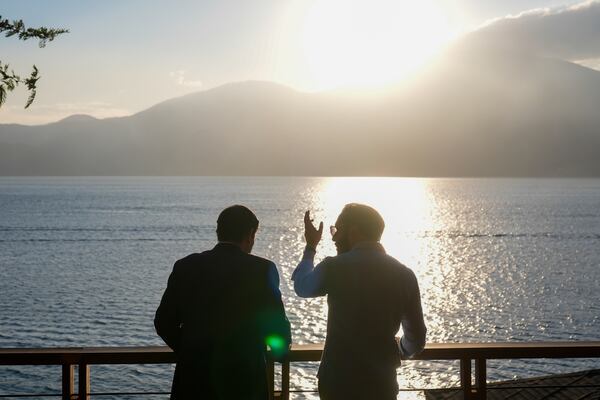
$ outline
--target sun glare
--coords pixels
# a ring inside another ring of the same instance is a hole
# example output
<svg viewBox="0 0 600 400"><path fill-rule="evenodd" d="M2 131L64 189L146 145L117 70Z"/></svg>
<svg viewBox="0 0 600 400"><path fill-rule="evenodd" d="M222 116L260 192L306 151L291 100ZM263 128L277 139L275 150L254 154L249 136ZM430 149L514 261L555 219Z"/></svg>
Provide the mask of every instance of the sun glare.
<svg viewBox="0 0 600 400"><path fill-rule="evenodd" d="M451 37L449 25L441 9L429 0L317 0L307 14L305 19L303 40L304 52L316 86L320 89L343 88L371 88L402 80L437 53L440 49Z"/></svg>
<svg viewBox="0 0 600 400"><path fill-rule="evenodd" d="M429 189L429 181L425 179L411 178L338 177L325 179L321 188L314 208L321 211L314 214L316 221L324 221L327 226L334 224L337 217L345 204L353 202L363 203L372 206L379 211L386 221L386 227L382 241L388 252L402 260L416 267L418 263L423 261L427 252L424 247L430 244L426 240L414 238L415 232L431 231L436 230L437 223L442 223L434 218L435 208L434 199ZM324 241L325 251L335 251L333 245L329 239Z"/></svg>

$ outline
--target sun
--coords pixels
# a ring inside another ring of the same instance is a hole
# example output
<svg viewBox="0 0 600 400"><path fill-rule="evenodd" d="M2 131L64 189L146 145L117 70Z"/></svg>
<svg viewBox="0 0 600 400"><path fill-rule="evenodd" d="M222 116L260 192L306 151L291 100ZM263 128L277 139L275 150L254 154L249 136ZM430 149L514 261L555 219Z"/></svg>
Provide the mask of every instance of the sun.
<svg viewBox="0 0 600 400"><path fill-rule="evenodd" d="M319 89L344 88L370 88L384 85L401 80L417 69L440 50L452 37L447 19L438 6L428 0L317 0L307 14L304 22L303 51L315 86Z"/></svg>

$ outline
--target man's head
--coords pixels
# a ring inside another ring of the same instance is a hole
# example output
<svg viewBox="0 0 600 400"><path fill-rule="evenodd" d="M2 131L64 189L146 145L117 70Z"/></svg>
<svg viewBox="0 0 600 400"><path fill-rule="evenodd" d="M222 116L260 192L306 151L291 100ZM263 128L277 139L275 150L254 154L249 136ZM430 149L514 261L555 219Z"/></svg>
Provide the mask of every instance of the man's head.
<svg viewBox="0 0 600 400"><path fill-rule="evenodd" d="M233 205L223 210L220 214L217 221L217 235L219 242L230 242L239 245L241 249L247 253L250 253L254 244L255 235L259 224L258 220L254 213L246 207L241 205Z"/></svg>
<svg viewBox="0 0 600 400"><path fill-rule="evenodd" d="M335 232L332 239L335 243L338 253L339 254L349 251L353 248L356 243L367 241L380 241L385 225L382 217L376 210L369 206L356 203L346 204L335 223Z"/></svg>

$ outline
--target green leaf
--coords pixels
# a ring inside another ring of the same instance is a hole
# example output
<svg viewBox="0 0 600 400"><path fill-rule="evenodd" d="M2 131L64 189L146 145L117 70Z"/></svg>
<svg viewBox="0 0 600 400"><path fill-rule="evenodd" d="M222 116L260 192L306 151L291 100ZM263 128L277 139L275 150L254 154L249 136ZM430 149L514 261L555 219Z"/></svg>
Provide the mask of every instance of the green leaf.
<svg viewBox="0 0 600 400"><path fill-rule="evenodd" d="M27 109L33 102L35 98L36 94L36 89L32 89L29 96L26 104L24 108Z"/></svg>
<svg viewBox="0 0 600 400"><path fill-rule="evenodd" d="M11 78L4 81L4 85L5 84L8 91L13 91L18 83L19 81L16 80Z"/></svg>
<svg viewBox="0 0 600 400"><path fill-rule="evenodd" d="M5 103L6 99L6 92L3 85L0 85L0 107Z"/></svg>

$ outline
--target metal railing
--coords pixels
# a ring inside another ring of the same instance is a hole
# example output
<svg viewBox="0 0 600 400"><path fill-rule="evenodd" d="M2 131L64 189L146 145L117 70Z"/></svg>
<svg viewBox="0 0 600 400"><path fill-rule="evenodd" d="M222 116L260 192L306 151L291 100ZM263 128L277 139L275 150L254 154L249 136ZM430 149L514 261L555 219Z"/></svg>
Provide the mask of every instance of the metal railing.
<svg viewBox="0 0 600 400"><path fill-rule="evenodd" d="M424 351L412 359L419 360L460 360L460 386L466 400L487 399L487 360L508 359L573 358L600 358L600 340L591 342L545 342L497 343L432 343L427 345ZM62 365L62 388L61 395L63 400L86 400L90 398L90 365L121 364L165 364L176 363L175 354L166 345L152 347L101 347L79 348L41 348L36 349L20 348L0 349L0 365ZM289 355L281 364L281 391L275 392L275 363L271 359L268 366L269 372L271 397L276 396L285 400L289 399L290 387L290 363L299 362L320 361L323 349L323 344L292 345ZM76 365L78 369L78 389L75 393L74 378ZM168 392L149 393L134 393L137 394L168 394Z"/></svg>

